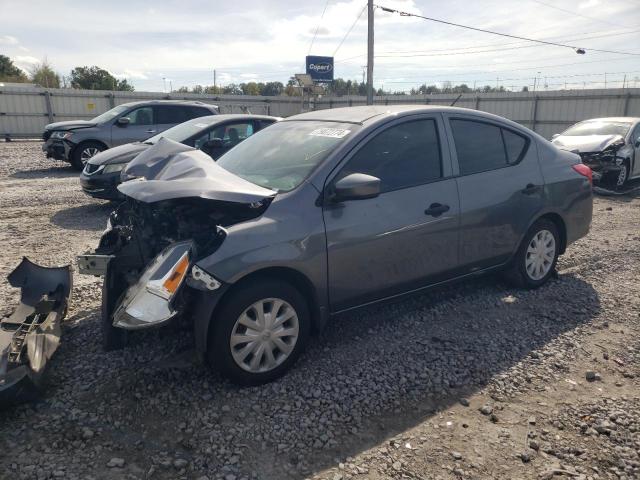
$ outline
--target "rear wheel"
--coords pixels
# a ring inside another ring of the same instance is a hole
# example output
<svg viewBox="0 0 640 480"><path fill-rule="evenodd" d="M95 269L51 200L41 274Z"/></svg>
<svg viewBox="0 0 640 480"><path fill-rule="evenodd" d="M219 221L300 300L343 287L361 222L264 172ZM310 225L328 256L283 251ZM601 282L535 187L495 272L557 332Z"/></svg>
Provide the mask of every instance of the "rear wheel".
<svg viewBox="0 0 640 480"><path fill-rule="evenodd" d="M533 224L526 235L505 275L510 282L519 287L532 289L543 285L554 273L559 253L560 239L557 227L551 220L541 219Z"/></svg>
<svg viewBox="0 0 640 480"><path fill-rule="evenodd" d="M212 366L234 382L243 385L259 385L275 380L284 374L294 363L306 345L310 330L310 316L306 300L294 287L287 283L275 280L264 279L241 286L228 297L213 318L208 351L208 356Z"/></svg>
<svg viewBox="0 0 640 480"><path fill-rule="evenodd" d="M104 145L98 142L90 141L80 143L73 151L71 161L72 166L77 170L82 170L89 159L96 155L98 153L105 150Z"/></svg>

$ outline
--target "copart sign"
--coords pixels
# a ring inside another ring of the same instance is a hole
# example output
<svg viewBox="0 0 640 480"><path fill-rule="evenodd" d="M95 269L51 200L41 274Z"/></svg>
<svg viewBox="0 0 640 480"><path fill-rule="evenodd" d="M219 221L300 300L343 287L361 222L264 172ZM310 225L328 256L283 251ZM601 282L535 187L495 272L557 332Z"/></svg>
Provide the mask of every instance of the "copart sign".
<svg viewBox="0 0 640 480"><path fill-rule="evenodd" d="M334 70L334 61L333 57L315 56L306 56L306 73L310 75L315 82L331 82L334 78L333 74Z"/></svg>

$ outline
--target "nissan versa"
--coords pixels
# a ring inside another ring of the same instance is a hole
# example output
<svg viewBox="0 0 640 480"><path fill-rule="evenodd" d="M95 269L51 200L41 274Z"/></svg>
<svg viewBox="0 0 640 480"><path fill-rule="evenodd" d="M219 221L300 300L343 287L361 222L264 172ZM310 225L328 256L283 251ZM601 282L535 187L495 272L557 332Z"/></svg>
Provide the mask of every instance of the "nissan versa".
<svg viewBox="0 0 640 480"><path fill-rule="evenodd" d="M105 276L102 301L104 343L108 349L124 345L126 331L158 326L179 317L193 322L196 350L225 375L240 384L259 384L273 380L289 369L305 347L311 332L322 329L331 315L442 283L500 269L515 284L529 289L543 285L554 272L556 262L567 246L588 232L592 215L591 171L575 154L560 150L541 137L511 121L489 114L460 108L409 106L361 107L317 111L290 117L260 131L213 162L202 151L164 139L137 157L125 170L136 178L117 187L128 198L113 212L96 251L77 258L82 273Z"/></svg>
<svg viewBox="0 0 640 480"><path fill-rule="evenodd" d="M119 146L97 154L88 160L80 176L80 183L84 192L88 195L97 198L115 200L119 200L124 197L116 188L120 184L122 171L132 159L153 145L162 137L202 150L215 160L227 151L259 130L280 119L275 117L245 114L226 114L199 117L175 126L142 142L135 142Z"/></svg>
<svg viewBox="0 0 640 480"><path fill-rule="evenodd" d="M47 157L69 162L76 170L81 170L89 158L106 149L127 143L144 140L175 125L193 118L219 113L217 107L195 101L165 101L154 100L142 102L134 102L119 105L89 121L83 120L64 121L46 125L43 137L44 143L42 147Z"/></svg>

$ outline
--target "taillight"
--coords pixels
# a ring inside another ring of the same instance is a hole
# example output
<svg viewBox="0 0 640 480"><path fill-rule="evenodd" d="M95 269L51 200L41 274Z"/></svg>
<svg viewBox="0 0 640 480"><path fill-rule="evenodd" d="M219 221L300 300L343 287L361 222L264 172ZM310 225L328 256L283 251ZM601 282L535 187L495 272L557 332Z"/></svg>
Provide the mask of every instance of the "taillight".
<svg viewBox="0 0 640 480"><path fill-rule="evenodd" d="M572 168L578 173L583 176L587 178L591 184L593 184L593 180L592 171L588 166L581 163L580 164L576 164L572 165Z"/></svg>

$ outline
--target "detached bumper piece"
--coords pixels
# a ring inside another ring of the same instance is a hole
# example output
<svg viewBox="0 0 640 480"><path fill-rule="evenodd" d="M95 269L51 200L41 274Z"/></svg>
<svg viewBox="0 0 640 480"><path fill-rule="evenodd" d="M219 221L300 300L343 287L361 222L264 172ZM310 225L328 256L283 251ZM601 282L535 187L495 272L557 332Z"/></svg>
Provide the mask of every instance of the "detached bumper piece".
<svg viewBox="0 0 640 480"><path fill-rule="evenodd" d="M21 302L12 315L0 321L0 408L33 399L38 393L44 371L47 363L59 345L61 332L61 322L66 314L72 286L72 277L70 267L46 268L33 263L25 257L18 266L7 278L11 286L21 289Z"/></svg>

